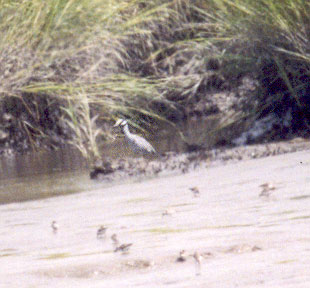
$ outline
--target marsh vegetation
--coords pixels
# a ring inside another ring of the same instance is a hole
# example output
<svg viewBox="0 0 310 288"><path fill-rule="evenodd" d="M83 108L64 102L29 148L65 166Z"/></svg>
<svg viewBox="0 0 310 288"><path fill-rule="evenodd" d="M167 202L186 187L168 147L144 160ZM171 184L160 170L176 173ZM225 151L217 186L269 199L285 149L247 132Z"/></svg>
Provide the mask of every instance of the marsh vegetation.
<svg viewBox="0 0 310 288"><path fill-rule="evenodd" d="M177 129L180 122L190 118L221 116L215 131L236 127L248 128L255 120L271 114L286 121L277 121L269 135L269 139L280 138L308 128L309 114L309 51L310 29L309 2L301 0L258 0L231 1L227 0L161 0L149 1L139 0L127 1L84 0L12 1L0 1L0 78L1 116L0 139L3 150L10 148L19 151L40 147L57 147L61 144L70 143L79 149L85 157L96 158L99 153L98 144L111 139L110 123L118 117L128 118L138 129L154 133L163 122Z"/></svg>

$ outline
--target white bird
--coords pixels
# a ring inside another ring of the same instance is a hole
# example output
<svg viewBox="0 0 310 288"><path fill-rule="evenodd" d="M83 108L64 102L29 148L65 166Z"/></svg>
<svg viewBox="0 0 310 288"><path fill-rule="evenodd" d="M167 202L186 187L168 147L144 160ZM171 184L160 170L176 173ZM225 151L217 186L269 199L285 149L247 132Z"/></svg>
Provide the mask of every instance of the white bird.
<svg viewBox="0 0 310 288"><path fill-rule="evenodd" d="M129 129L127 120L122 119L118 119L114 126L115 127L116 127L120 126L125 136L125 138L129 145L133 151L139 154L146 155L155 155L157 154L154 148L147 140L142 137L138 135L132 134Z"/></svg>

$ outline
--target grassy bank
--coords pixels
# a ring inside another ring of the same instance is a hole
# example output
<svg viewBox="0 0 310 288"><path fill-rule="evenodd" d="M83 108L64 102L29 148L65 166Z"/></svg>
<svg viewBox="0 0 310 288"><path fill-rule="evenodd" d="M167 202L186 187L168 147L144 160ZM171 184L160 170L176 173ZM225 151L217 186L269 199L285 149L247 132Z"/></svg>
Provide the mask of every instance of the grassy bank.
<svg viewBox="0 0 310 288"><path fill-rule="evenodd" d="M109 122L120 116L130 118L143 128L163 120L175 123L188 117L194 106L200 103L204 104L203 114L208 115L220 112L207 104L215 93L235 90L246 76L258 81L255 93L251 92L245 105L237 107L235 102L222 113L231 115L229 124L242 119L255 119L273 111L280 117L286 113L288 106L292 109L293 120L292 125L298 127L308 125L309 111L309 39L310 17L307 13L310 5L307 1L288 1L255 0L231 1L224 0L186 1L106 1L32 0L28 1L0 1L0 91L3 114L16 123L3 125L3 132L21 149L20 143L26 140L29 146L35 147L46 139L52 139L56 143L69 141L81 149L85 155L98 155L97 143L109 138Z"/></svg>

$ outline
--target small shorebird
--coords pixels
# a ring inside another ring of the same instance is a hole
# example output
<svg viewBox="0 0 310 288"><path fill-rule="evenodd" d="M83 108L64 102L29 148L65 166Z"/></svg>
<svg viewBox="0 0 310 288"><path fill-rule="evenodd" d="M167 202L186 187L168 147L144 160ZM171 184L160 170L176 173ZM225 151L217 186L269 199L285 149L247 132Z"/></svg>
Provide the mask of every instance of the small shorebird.
<svg viewBox="0 0 310 288"><path fill-rule="evenodd" d="M117 235L115 234L114 233L111 237L113 243L114 249L115 247L114 252L116 252L121 251L123 255L124 254L127 254L129 252L129 248L133 245L132 243L124 244L119 245L119 240L117 239Z"/></svg>
<svg viewBox="0 0 310 288"><path fill-rule="evenodd" d="M59 226L56 221L52 221L51 226L52 229L54 233L58 233L57 232L59 228Z"/></svg>
<svg viewBox="0 0 310 288"><path fill-rule="evenodd" d="M106 233L107 227L106 227L103 225L101 225L97 231L97 239L101 239L105 237L106 235Z"/></svg>
<svg viewBox="0 0 310 288"><path fill-rule="evenodd" d="M276 187L271 183L267 182L262 184L258 187L261 187L262 189L261 194L260 192L259 197L269 197L271 193L269 192L276 189Z"/></svg>
<svg viewBox="0 0 310 288"><path fill-rule="evenodd" d="M201 269L202 257L197 251L192 255L196 263L196 274L197 276L201 274Z"/></svg>
<svg viewBox="0 0 310 288"><path fill-rule="evenodd" d="M187 257L186 252L185 250L181 250L179 253L179 256L176 260L176 262L185 262L186 260L186 255Z"/></svg>
<svg viewBox="0 0 310 288"><path fill-rule="evenodd" d="M111 237L111 239L113 243L113 245L115 249L119 246L119 242L117 238L117 235L115 234L114 233Z"/></svg>
<svg viewBox="0 0 310 288"><path fill-rule="evenodd" d="M115 248L114 252L122 251L121 252L123 253L121 254L126 254L128 253L130 248L133 244L134 243L129 243L127 244L123 244Z"/></svg>
<svg viewBox="0 0 310 288"><path fill-rule="evenodd" d="M200 196L200 192L197 186L194 187L189 188L189 191L190 189L193 193L194 198L195 197L199 197Z"/></svg>

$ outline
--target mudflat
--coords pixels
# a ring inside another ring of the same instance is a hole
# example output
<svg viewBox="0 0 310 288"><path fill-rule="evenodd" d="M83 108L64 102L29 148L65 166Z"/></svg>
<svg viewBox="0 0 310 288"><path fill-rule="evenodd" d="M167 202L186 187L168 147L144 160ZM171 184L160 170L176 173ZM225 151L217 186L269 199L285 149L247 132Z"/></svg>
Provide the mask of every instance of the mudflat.
<svg viewBox="0 0 310 288"><path fill-rule="evenodd" d="M308 150L291 153L200 168L185 174L166 175L143 181L134 181L72 195L0 206L1 219L0 236L0 287L187 287L310 287L310 155ZM116 233L120 244L133 243L127 253L115 252L111 237ZM97 240L96 233L101 224L108 228L104 236ZM180 250L185 250L185 261L177 262ZM196 263L193 256L197 252L201 257L201 266ZM53 220L57 221L57 232L50 227ZM197 187L199 193L192 193L191 187Z"/></svg>

